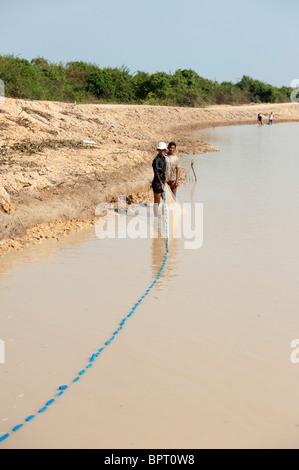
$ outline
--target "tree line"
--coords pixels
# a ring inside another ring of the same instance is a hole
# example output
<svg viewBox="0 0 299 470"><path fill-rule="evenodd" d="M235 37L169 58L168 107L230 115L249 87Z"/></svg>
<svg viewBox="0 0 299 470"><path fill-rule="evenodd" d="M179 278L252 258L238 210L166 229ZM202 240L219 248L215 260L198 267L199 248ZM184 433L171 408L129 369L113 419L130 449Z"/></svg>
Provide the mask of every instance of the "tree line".
<svg viewBox="0 0 299 470"><path fill-rule="evenodd" d="M235 84L228 81L220 83L202 77L190 69L179 69L172 73L159 72L151 73L140 71L133 73L126 67L107 67L101 68L97 65L80 61L69 62L65 64L59 63L52 63L42 57L36 58L30 61L11 55L0 55L0 79L5 83L5 95L8 97L28 99L85 103L123 103L198 107L215 104L244 104L252 102L261 103L270 103L289 102L292 89L284 86L279 88L244 75L241 80Z"/></svg>

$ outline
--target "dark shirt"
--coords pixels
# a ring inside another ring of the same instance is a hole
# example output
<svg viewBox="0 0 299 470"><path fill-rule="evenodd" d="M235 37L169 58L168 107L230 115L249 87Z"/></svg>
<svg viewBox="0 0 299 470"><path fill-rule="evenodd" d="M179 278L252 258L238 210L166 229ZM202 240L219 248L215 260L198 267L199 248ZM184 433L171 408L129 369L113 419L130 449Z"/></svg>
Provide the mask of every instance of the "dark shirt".
<svg viewBox="0 0 299 470"><path fill-rule="evenodd" d="M166 179L165 177L166 167L166 159L158 154L153 161L152 165L154 173L154 181L157 182L159 181L160 182L164 183Z"/></svg>

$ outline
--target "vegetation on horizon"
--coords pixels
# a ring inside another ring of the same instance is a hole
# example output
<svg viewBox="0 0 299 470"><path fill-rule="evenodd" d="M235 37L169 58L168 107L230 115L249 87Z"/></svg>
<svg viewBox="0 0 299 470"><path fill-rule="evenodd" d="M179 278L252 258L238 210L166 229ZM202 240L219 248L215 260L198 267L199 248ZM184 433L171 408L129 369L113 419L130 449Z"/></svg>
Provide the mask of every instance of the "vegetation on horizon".
<svg viewBox="0 0 299 470"><path fill-rule="evenodd" d="M30 61L10 55L0 56L0 78L5 84L5 95L8 97L28 99L84 103L115 103L164 105L197 107L214 104L244 104L252 102L270 103L289 102L292 89L288 87L279 88L244 75L238 83L226 82L221 83L203 78L194 71L190 69L183 70L179 69L172 73L158 72L152 74L140 71L132 75L126 66L119 68L106 67L101 68L94 64L86 63L81 61L55 64L48 61L41 56Z"/></svg>

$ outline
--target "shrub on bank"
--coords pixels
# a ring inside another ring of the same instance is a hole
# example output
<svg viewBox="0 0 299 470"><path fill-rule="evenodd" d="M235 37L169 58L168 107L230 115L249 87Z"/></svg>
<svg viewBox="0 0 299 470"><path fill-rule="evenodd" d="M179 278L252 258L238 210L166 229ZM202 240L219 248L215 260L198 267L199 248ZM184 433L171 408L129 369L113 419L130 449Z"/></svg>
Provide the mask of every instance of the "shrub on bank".
<svg viewBox="0 0 299 470"><path fill-rule="evenodd" d="M203 78L191 69L179 69L172 73L158 72L151 74L140 71L132 75L126 66L118 68L107 67L101 68L96 65L79 61L55 64L49 62L41 56L30 61L10 55L0 56L0 78L5 82L5 94L9 97L40 100L61 101L75 101L79 103L96 103L100 102L121 103L130 103L196 107L211 104L240 104L254 102L269 102L274 103L290 101L291 88L285 87L278 88L244 75L238 83L226 82L221 83Z"/></svg>

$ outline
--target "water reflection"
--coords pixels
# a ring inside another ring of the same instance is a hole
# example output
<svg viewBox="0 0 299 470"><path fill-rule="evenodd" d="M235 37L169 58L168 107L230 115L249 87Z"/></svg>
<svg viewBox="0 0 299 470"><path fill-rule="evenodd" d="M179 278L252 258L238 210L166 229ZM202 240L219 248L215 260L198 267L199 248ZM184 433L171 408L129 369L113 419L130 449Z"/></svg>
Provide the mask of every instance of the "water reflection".
<svg viewBox="0 0 299 470"><path fill-rule="evenodd" d="M43 262L48 263L49 257L63 257L62 252L73 251L76 256L76 251L81 248L83 244L88 242L93 231L94 230L90 228L72 232L59 238L44 240L40 243L28 246L21 249L22 250L11 251L2 255L0 259L0 279L15 275L19 271L21 271L26 264L30 265L33 267ZM57 262L54 259L53 262Z"/></svg>
<svg viewBox="0 0 299 470"><path fill-rule="evenodd" d="M163 276L169 279L176 277L177 275L178 253L179 239L170 236L168 241L169 249L167 260L164 271L163 272ZM152 240L152 266L153 280L157 277L159 271L163 263L166 247L166 241L164 237L160 236L161 237L154 237Z"/></svg>

